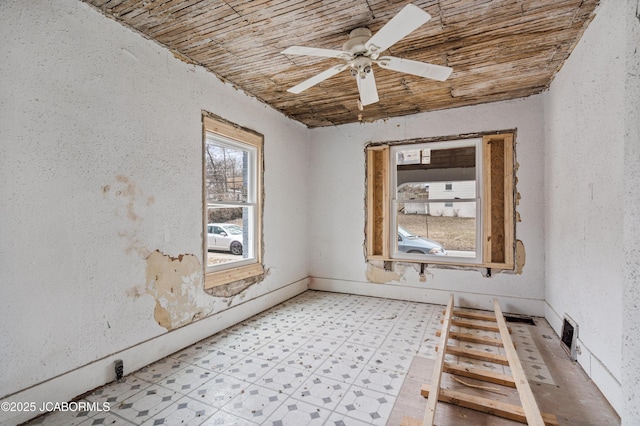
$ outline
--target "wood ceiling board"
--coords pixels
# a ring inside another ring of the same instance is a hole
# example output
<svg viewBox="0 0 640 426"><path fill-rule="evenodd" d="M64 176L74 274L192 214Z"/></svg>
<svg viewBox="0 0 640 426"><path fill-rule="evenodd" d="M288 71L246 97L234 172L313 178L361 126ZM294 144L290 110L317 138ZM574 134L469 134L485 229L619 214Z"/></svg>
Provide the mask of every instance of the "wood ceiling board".
<svg viewBox="0 0 640 426"><path fill-rule="evenodd" d="M347 71L295 96L285 90L337 64L340 60L280 54L291 45L341 49L352 29L366 26L374 33L395 16L408 1L366 0L284 0L84 0L112 18L165 46L184 61L203 66L240 89L310 127L315 127L357 122L360 114L365 121L528 96L545 90L568 56L594 15L599 0L420 0L412 2L432 15L432 19L389 49L385 54L452 67L454 71L446 82L437 82L373 67L381 101L357 111L358 93L355 82Z"/></svg>

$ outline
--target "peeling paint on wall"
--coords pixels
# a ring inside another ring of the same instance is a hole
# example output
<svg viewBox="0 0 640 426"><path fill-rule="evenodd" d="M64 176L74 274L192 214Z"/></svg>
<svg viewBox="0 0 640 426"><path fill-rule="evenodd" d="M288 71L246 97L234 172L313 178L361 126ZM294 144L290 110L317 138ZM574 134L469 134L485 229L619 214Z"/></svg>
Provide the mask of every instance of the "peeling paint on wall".
<svg viewBox="0 0 640 426"><path fill-rule="evenodd" d="M122 175L116 175L114 184L106 184L101 187L102 194L104 198L112 198L116 206L115 213L116 217L126 219L125 229L118 232L119 236L125 239L128 243L126 250L127 255L134 252L146 259L150 251L141 240L140 236L144 219L144 210L155 204L155 198L152 196L146 196L129 177Z"/></svg>
<svg viewBox="0 0 640 426"><path fill-rule="evenodd" d="M232 282L221 286L213 287L204 291L208 294L212 296L228 298L239 294L254 284L263 280L265 275L261 275L259 276L253 277L243 280ZM233 299L229 299L228 304L230 305ZM241 301L244 297L241 293L240 297Z"/></svg>
<svg viewBox="0 0 640 426"><path fill-rule="evenodd" d="M518 274L522 274L522 271L525 264L526 258L525 248L523 242L520 240L516 240L516 251L515 264L516 262L515 272Z"/></svg>
<svg viewBox="0 0 640 426"><path fill-rule="evenodd" d="M168 330L176 328L207 316L211 313L209 305L203 298L209 297L203 290L203 280L201 263L195 255L189 254L172 257L155 249L146 259L146 293L154 297L156 303L154 311L154 316L157 323Z"/></svg>
<svg viewBox="0 0 640 426"><path fill-rule="evenodd" d="M182 254L177 257L173 257L158 250L152 251L144 237L143 227L146 214L155 202L155 197L144 193L131 178L123 175L117 175L114 182L101 187L102 196L106 199L111 199L115 205L115 216L124 220L118 235L127 241L126 254L135 253L146 261L146 282L130 289L125 293L129 297L138 298L145 295L150 295L155 299L154 319L161 326L169 330L185 325L225 308L218 305L221 301L227 308L246 296L245 292L249 287L262 280L264 276L255 277L204 290L204 279L202 263L195 254Z"/></svg>

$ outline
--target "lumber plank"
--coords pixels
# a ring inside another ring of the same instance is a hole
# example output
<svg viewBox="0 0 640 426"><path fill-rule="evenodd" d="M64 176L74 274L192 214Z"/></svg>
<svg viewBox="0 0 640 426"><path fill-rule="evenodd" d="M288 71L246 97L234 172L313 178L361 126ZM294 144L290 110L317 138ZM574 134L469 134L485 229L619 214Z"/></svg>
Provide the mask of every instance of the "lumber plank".
<svg viewBox="0 0 640 426"><path fill-rule="evenodd" d="M513 189L512 191L514 173L513 166L513 135L505 135L504 151L504 175L503 179L505 188L504 195L504 221L505 237L504 248L505 256L504 263L507 265L514 265L514 250L507 249L515 244L514 228L513 201Z"/></svg>
<svg viewBox="0 0 640 426"><path fill-rule="evenodd" d="M482 412L527 424L528 420L523 407L495 400L446 389L441 389L438 395L438 400ZM540 414L542 424L552 426L557 426L558 422L556 416L551 414ZM432 393L430 392L431 388L428 384L423 384L420 394L424 397L430 397Z"/></svg>
<svg viewBox="0 0 640 426"><path fill-rule="evenodd" d="M447 351L440 351L437 355L434 365L431 382L432 387L434 390L429 398L428 396L427 406L423 420L423 425L428 426L432 426L434 422L436 406L439 398L440 385L442 378L442 372L444 364L445 352ZM454 295L450 293L449 300L443 320L443 332L441 336L440 343L442 347L446 346L449 336L450 322L452 317L454 305Z"/></svg>
<svg viewBox="0 0 640 426"><path fill-rule="evenodd" d="M422 426L422 421L413 417L407 416L403 416L401 422L400 426Z"/></svg>
<svg viewBox="0 0 640 426"><path fill-rule="evenodd" d="M515 382L512 376L487 370L467 367L458 364L445 362L443 369L443 371L447 373L470 378L514 388L516 387Z"/></svg>
<svg viewBox="0 0 640 426"><path fill-rule="evenodd" d="M489 353L481 351L449 345L447 345L445 353L452 355L465 357L494 363L502 365L510 365L509 360L506 356L497 354ZM440 352L439 350L439 346L436 346L436 351Z"/></svg>
<svg viewBox="0 0 640 426"><path fill-rule="evenodd" d="M512 374L515 380L516 386L526 418L526 422L531 426L541 426L545 424L520 362L512 342L500 307L497 299L494 299L494 308L501 337L504 343L504 347Z"/></svg>
<svg viewBox="0 0 640 426"><path fill-rule="evenodd" d="M499 332L499 329L497 325L489 324L485 322L476 320L452 319L451 321L451 325L468 328L474 329L478 329L488 331ZM507 332L511 333L511 329L509 327Z"/></svg>
<svg viewBox="0 0 640 426"><path fill-rule="evenodd" d="M456 340L482 344L491 346L502 347L503 343L501 339L492 338L492 337L473 335L473 334L457 332L451 331L449 337ZM436 330L436 336L441 336L441 330Z"/></svg>
<svg viewBox="0 0 640 426"><path fill-rule="evenodd" d="M494 315L484 313L469 311L458 310L454 310L453 314L455 317L471 319L483 320L485 321L496 322L496 319Z"/></svg>

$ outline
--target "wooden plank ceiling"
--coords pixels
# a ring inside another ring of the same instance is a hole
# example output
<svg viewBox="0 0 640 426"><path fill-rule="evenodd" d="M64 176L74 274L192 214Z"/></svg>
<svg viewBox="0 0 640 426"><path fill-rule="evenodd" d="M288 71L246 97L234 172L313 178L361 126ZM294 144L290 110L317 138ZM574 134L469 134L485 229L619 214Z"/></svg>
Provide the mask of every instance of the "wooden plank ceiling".
<svg viewBox="0 0 640 426"><path fill-rule="evenodd" d="M356 82L347 70L297 95L289 93L287 89L316 74L340 63L339 59L282 55L282 51L289 46L298 45L340 50L352 29L367 26L374 34L409 1L376 0L84 0L111 17L165 46L182 60L205 67L216 75L292 118L310 127L328 126L361 121L369 121L429 111L524 97L544 91L570 53L593 16L599 0L420 0L412 2L432 15L432 19L389 49L387 55L448 66L454 70L447 81L441 82L373 67L381 101L358 110Z"/></svg>

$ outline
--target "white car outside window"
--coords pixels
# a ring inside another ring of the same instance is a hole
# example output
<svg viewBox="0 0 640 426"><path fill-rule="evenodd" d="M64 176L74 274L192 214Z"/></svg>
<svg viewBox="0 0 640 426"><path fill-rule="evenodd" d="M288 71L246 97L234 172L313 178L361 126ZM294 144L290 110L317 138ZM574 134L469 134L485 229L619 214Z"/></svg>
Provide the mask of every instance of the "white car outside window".
<svg viewBox="0 0 640 426"><path fill-rule="evenodd" d="M243 251L242 243L243 237L243 228L237 225L231 224L208 224L207 246L209 250L217 250L228 251L235 255L241 255Z"/></svg>

